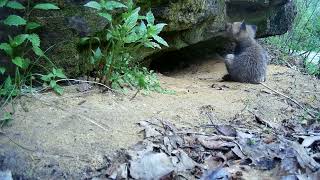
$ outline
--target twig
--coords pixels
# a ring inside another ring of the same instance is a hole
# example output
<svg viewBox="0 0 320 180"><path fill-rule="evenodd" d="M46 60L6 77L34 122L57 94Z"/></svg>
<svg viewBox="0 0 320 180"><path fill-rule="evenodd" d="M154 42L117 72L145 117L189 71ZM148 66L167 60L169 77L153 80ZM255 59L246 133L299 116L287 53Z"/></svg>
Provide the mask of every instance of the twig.
<svg viewBox="0 0 320 180"><path fill-rule="evenodd" d="M301 91L304 93L318 94L320 94L320 92L310 91Z"/></svg>
<svg viewBox="0 0 320 180"><path fill-rule="evenodd" d="M117 91L104 84L98 82L92 81L83 80L73 79L60 79L55 82L70 81L81 82L86 83L90 83L99 85L104 87L109 90L113 92L119 92L121 91Z"/></svg>
<svg viewBox="0 0 320 180"><path fill-rule="evenodd" d="M237 141L233 140L232 142L236 144L241 152L243 153L243 155L247 156L247 155L243 150L243 149L239 143Z"/></svg>
<svg viewBox="0 0 320 180"><path fill-rule="evenodd" d="M131 97L129 101L131 101L136 97L140 90L141 89L138 89L135 94Z"/></svg>
<svg viewBox="0 0 320 180"><path fill-rule="evenodd" d="M23 146L24 145L22 145L18 143L12 139L7 135L3 132L1 131L0 130L0 135L2 135L9 139L9 141L16 145L17 146L25 150L32 152L36 152L36 151Z"/></svg>
<svg viewBox="0 0 320 180"><path fill-rule="evenodd" d="M264 120L259 116L255 113L250 110L247 111L249 112L255 116L256 122L257 120L259 124L260 123L270 128L274 128L269 124L271 123L269 123Z"/></svg>
<svg viewBox="0 0 320 180"><path fill-rule="evenodd" d="M286 95L285 95L282 93L275 90L263 83L260 83L261 85L272 91L281 96L286 97L284 98L288 99L293 102L297 105L302 109L306 111L312 118L316 118L317 117L306 108L303 106L296 100Z"/></svg>

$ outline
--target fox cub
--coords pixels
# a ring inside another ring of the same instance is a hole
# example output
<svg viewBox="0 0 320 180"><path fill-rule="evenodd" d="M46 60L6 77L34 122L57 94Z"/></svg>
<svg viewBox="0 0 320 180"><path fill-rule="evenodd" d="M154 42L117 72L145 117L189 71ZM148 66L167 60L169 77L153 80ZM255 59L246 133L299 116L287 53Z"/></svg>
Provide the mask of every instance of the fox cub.
<svg viewBox="0 0 320 180"><path fill-rule="evenodd" d="M228 36L235 41L236 45L234 54L228 54L225 58L225 62L228 73L223 79L226 80L230 80L240 82L258 84L258 83L266 81L266 73L268 61L268 55L265 49L255 41L255 35L258 28L254 25L247 25L243 22L234 22L233 24L229 23L226 25L226 29Z"/></svg>

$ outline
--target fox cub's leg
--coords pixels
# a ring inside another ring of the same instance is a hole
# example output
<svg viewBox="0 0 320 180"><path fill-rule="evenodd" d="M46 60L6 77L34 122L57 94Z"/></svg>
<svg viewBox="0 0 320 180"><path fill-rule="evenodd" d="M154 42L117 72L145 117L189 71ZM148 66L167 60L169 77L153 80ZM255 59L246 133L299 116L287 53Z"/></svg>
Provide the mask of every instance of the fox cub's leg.
<svg viewBox="0 0 320 180"><path fill-rule="evenodd" d="M225 57L225 62L227 66L230 66L231 65L233 61L235 56L233 55L235 54L227 54Z"/></svg>
<svg viewBox="0 0 320 180"><path fill-rule="evenodd" d="M225 58L224 59L225 61L228 65L231 64L234 58L234 54L227 54Z"/></svg>

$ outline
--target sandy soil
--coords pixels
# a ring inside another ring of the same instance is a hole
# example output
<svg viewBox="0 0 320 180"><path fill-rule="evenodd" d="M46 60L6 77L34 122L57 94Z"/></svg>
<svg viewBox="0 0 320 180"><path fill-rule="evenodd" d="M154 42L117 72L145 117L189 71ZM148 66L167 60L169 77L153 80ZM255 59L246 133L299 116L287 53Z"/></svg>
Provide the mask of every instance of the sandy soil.
<svg viewBox="0 0 320 180"><path fill-rule="evenodd" d="M151 118L162 118L170 121L178 126L196 126L211 123L205 113L208 109L216 115L211 121L216 124L228 122L238 117L239 113L246 114L248 118L243 120L250 121L251 114L248 110L257 113L272 125L277 127L277 122L292 118L304 124L309 116L295 104L261 85L243 84L232 82L219 82L221 78L226 72L224 65L218 57L190 63L185 67L158 75L164 88L175 90L176 94L167 94L151 93L147 95L140 93L131 101L130 100L136 91L131 91L124 95L116 95L110 92L101 93L97 87L85 93L76 91L76 86L67 87L64 96L58 96L52 93L40 94L30 97L23 97L16 101L16 111L13 122L2 130L5 134L0 137L0 168L9 168L20 177L38 177L42 179L56 177L56 179L77 179L83 176L86 171L90 171L100 167L107 161L107 156L120 149L129 147L143 138L137 122ZM298 100L302 104L309 104L313 107L320 107L319 80L285 67L270 65L268 71L268 79L266 83L271 88Z"/></svg>

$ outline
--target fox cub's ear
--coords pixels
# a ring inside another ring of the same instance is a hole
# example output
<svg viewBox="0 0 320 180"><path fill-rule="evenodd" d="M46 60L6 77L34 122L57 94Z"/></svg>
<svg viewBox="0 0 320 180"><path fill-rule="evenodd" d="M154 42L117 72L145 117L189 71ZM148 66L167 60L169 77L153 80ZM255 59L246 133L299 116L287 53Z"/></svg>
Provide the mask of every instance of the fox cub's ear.
<svg viewBox="0 0 320 180"><path fill-rule="evenodd" d="M251 25L252 28L255 34L257 31L257 26L255 25Z"/></svg>
<svg viewBox="0 0 320 180"><path fill-rule="evenodd" d="M243 31L247 30L246 29L246 25L245 22L242 22L240 26L240 30Z"/></svg>

